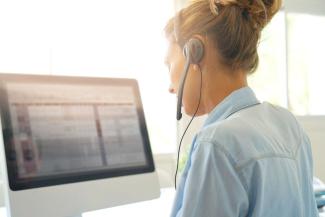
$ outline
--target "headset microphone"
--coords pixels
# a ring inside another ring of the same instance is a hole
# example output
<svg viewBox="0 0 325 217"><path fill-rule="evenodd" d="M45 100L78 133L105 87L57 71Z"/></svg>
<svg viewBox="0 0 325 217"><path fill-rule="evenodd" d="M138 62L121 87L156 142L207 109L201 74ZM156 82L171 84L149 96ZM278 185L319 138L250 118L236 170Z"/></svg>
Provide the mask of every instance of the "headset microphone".
<svg viewBox="0 0 325 217"><path fill-rule="evenodd" d="M183 72L182 75L179 85L177 97L178 98L177 105L177 120L180 120L182 117L181 109L182 105L183 90L184 90L185 83L187 76L190 64L199 64L199 63L203 57L204 52L204 48L203 44L199 39L195 38L191 38L185 45L183 49L183 53L186 59Z"/></svg>
<svg viewBox="0 0 325 217"><path fill-rule="evenodd" d="M182 105L183 90L184 88L185 82L187 75L190 64L189 58L186 58L186 62L184 68L184 70L182 74L181 82L180 82L177 96L178 100L177 101L177 120L180 120L182 117L181 109Z"/></svg>
<svg viewBox="0 0 325 217"><path fill-rule="evenodd" d="M199 64L201 60L203 57L204 52L204 48L203 44L199 39L195 38L191 38L185 45L183 51L184 55L186 59L182 76L179 86L178 90L177 115L177 120L180 120L182 116L181 110L183 93L184 87L190 64L198 64L198 65L200 72L200 83L201 83L200 87L200 91L199 100L196 110L186 128L181 138L180 143L178 149L177 159L177 163L175 175L175 190L176 188L177 174L179 162L179 156L182 142L185 135L191 123L196 115L199 108L201 99L202 83L202 72Z"/></svg>

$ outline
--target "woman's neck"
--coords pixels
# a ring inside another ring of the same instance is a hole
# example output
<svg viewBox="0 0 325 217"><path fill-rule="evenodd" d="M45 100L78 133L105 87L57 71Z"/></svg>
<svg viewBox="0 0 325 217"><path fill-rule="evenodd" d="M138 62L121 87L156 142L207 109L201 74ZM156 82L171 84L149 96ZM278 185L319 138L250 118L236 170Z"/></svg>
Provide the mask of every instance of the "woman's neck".
<svg viewBox="0 0 325 217"><path fill-rule="evenodd" d="M205 114L209 113L222 101L229 95L234 91L247 86L247 73L240 71L233 72L227 71L211 71L204 74L204 81L202 91L203 95L202 96L202 110Z"/></svg>

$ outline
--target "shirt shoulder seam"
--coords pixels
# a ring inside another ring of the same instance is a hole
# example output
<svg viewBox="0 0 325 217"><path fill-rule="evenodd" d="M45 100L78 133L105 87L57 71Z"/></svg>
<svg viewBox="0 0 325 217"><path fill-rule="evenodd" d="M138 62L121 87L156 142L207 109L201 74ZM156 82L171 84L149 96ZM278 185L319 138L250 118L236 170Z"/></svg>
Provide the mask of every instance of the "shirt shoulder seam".
<svg viewBox="0 0 325 217"><path fill-rule="evenodd" d="M296 161L296 158L297 157L284 154L267 153L265 154L261 155L257 157L253 157L235 166L236 171L240 171L252 163L263 159L272 158L282 158L291 160Z"/></svg>
<svg viewBox="0 0 325 217"><path fill-rule="evenodd" d="M268 153L261 155L257 157L252 157L245 161L241 163L237 163L230 153L230 152L225 149L224 146L219 143L215 141L208 141L202 140L199 142L208 143L214 145L214 148L218 149L224 153L230 161L235 170L239 173L240 171L253 162L264 159L269 158L284 158L296 161L298 153L298 151L301 146L301 141L300 144L296 146L296 150L291 154L293 155L286 154Z"/></svg>

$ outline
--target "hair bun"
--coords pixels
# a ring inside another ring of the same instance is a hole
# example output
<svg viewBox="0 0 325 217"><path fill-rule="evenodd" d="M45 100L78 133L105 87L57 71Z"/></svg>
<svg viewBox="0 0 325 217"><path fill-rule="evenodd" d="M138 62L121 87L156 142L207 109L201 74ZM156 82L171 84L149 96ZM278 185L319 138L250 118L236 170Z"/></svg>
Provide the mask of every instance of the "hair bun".
<svg viewBox="0 0 325 217"><path fill-rule="evenodd" d="M245 5L241 5L248 11L248 13L251 17L255 27L261 29L263 29L270 21L273 17L279 10L280 9L282 4L282 0L242 0L244 1L240 1Z"/></svg>

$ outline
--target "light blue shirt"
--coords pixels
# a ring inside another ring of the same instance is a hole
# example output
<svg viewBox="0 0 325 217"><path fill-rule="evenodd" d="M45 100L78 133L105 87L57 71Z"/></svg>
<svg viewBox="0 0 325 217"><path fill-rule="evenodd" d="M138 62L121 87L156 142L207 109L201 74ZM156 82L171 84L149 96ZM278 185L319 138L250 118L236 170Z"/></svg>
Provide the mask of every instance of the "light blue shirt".
<svg viewBox="0 0 325 217"><path fill-rule="evenodd" d="M311 149L309 140L305 133L292 114L285 109L266 103L259 103L250 87L245 87L235 91L223 100L209 115L203 127L194 139L187 163L177 188L176 196L173 207L171 217L313 217L318 216L312 185L313 169Z"/></svg>

